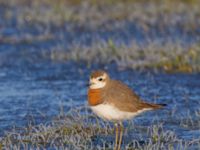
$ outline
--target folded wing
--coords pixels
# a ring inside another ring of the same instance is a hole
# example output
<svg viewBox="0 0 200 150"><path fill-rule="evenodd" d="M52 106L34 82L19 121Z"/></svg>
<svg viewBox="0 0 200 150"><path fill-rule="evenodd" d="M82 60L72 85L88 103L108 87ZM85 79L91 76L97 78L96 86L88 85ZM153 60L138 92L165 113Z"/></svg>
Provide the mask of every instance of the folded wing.
<svg viewBox="0 0 200 150"><path fill-rule="evenodd" d="M112 104L119 109L123 111L132 112L136 112L144 109L149 110L154 109L158 109L163 107L163 105L147 103L140 99L138 95L131 90L128 86L119 81L114 80L110 80L111 84L109 84L109 90L107 90L105 89L102 95L103 96L102 98L107 100L104 102Z"/></svg>

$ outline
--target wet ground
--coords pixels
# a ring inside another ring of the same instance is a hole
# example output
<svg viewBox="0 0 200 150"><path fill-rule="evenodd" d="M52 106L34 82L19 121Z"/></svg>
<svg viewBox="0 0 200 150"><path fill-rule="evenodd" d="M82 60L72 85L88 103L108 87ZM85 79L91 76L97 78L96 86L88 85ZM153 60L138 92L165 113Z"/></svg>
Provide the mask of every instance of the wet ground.
<svg viewBox="0 0 200 150"><path fill-rule="evenodd" d="M37 124L50 121L54 117L59 114L61 106L64 107L65 113L70 107L74 107L87 104L86 97L87 88L86 85L90 71L97 68L105 68L102 66L95 66L89 69L87 69L84 65L73 63L57 63L46 62L42 63L27 64L23 67L19 66L7 66L1 67L0 76L1 87L0 88L1 95L0 100L1 105L0 112L0 121L1 135L6 130L8 130L14 126L25 126L29 121L33 121ZM108 71L113 78L121 80L126 83L131 87L144 99L149 102L164 103L168 104L165 110L161 110L154 112L146 113L135 120L136 124L149 125L152 120L153 115L164 123L164 128L175 131L181 138L191 139L200 137L199 128L200 127L199 120L200 115L199 113L200 83L200 74L170 74L156 73L158 74L151 73L139 72L130 70L118 71L115 65L111 64L106 67Z"/></svg>
<svg viewBox="0 0 200 150"><path fill-rule="evenodd" d="M88 29L81 28L66 24L63 28L56 28L52 27L46 28L41 25L37 26L24 26L17 28L14 20L7 23L0 21L0 88L0 135L9 130L14 126L21 127L27 125L31 120L37 124L47 122L60 113L60 108L63 107L66 113L69 108L87 104L87 96L86 98L87 89L86 85L89 75L92 70L101 68L107 70L113 78L121 80L135 90L137 94L147 101L158 103L167 103L166 109L147 113L135 119L135 125L141 125L148 126L152 120L152 116L163 122L163 128L173 130L181 139L190 140L200 138L200 73L190 74L177 74L155 73L147 71L125 70L119 71L114 63L105 65L93 64L89 67L84 62L73 62L69 61L55 62L50 59L50 49L60 44L62 48L67 49L72 44L78 43L88 45L94 40L99 40L106 41L111 38L117 43L123 42L128 44L132 39L142 43L149 39L153 40L158 39L162 42L167 38L172 40L179 40L188 46L192 43L199 40L199 31L191 32L182 32L179 27L174 27L167 29L162 33L154 29L147 35L143 36L143 32L131 23L127 23L123 28L110 31L99 30L95 31L91 31ZM48 36L43 40L37 40L38 36L46 34ZM30 36L33 40L27 40Z"/></svg>

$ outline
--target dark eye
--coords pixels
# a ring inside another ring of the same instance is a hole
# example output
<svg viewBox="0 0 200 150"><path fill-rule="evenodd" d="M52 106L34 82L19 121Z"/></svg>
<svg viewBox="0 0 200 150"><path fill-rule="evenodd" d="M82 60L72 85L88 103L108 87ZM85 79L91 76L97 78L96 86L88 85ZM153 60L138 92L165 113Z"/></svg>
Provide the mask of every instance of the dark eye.
<svg viewBox="0 0 200 150"><path fill-rule="evenodd" d="M104 79L100 78L99 77L98 81L102 81Z"/></svg>

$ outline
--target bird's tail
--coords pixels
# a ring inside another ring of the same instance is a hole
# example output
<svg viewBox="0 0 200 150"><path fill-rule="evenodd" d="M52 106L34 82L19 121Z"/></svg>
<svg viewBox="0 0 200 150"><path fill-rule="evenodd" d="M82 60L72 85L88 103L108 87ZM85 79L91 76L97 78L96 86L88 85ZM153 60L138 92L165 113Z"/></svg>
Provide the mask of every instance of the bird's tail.
<svg viewBox="0 0 200 150"><path fill-rule="evenodd" d="M158 104L146 103L148 105L145 105L149 108L156 109L160 109L168 105L164 104Z"/></svg>

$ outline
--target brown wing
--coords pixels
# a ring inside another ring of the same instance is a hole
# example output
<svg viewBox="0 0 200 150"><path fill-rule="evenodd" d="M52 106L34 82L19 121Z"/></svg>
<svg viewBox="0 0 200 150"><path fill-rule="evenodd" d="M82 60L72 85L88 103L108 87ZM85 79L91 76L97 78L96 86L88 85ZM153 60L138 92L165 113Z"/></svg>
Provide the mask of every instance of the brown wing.
<svg viewBox="0 0 200 150"><path fill-rule="evenodd" d="M141 100L138 95L133 92L128 86L119 81L113 80L111 80L109 86L103 93L103 99L105 99L104 102L110 103L114 105L118 108L123 111L132 112L136 112L144 108L150 108L155 109L161 105L151 104L147 103Z"/></svg>

